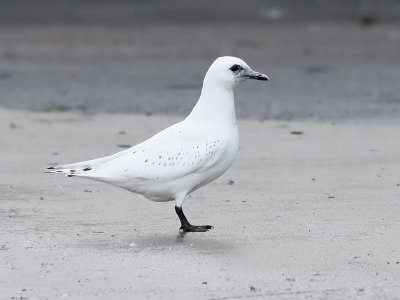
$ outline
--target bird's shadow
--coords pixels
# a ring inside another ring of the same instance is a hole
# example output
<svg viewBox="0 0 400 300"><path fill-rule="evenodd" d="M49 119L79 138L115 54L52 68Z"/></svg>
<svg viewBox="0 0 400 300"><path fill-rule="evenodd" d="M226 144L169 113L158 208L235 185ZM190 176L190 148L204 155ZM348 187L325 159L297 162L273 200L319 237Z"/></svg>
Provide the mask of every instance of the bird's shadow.
<svg viewBox="0 0 400 300"><path fill-rule="evenodd" d="M187 233L188 232L180 231L176 237L176 241L177 243L181 243L184 242L184 239Z"/></svg>
<svg viewBox="0 0 400 300"><path fill-rule="evenodd" d="M202 233L190 233L180 232L175 235L162 235L142 236L138 236L131 239L129 244L135 244L134 249L139 250L163 250L180 249L184 248L209 252L226 252L234 249L234 244L226 240L222 240L220 236L210 235Z"/></svg>
<svg viewBox="0 0 400 300"><path fill-rule="evenodd" d="M120 249L121 251L136 252L136 253L150 251L154 252L171 251L194 251L214 254L231 252L235 250L235 243L231 240L213 232L205 233L191 233L180 232L177 234L166 233L146 234L141 235L133 234L129 234L118 237L109 237L82 239L73 245L76 247L93 248L101 250L113 250Z"/></svg>

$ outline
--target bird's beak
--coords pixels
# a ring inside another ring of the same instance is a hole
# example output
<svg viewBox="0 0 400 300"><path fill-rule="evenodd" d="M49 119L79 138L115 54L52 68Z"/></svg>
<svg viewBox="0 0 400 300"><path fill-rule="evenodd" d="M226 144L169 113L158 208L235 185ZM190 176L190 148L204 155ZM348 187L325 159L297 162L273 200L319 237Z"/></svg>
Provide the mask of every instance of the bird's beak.
<svg viewBox="0 0 400 300"><path fill-rule="evenodd" d="M268 81L269 79L270 78L266 75L258 72L252 71L250 71L249 74L246 74L246 77L250 79L260 80L264 81Z"/></svg>

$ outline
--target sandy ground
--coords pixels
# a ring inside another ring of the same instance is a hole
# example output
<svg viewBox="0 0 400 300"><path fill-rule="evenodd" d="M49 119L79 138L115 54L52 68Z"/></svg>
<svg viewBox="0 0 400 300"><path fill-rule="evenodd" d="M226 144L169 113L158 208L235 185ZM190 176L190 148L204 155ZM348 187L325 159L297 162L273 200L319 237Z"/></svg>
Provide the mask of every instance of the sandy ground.
<svg viewBox="0 0 400 300"><path fill-rule="evenodd" d="M196 192L185 202L184 209L189 219L196 224L212 224L215 228L211 232L181 235L178 231L179 224L172 203L154 203L124 190L96 182L44 173L45 167L54 163L77 161L113 153L121 149L118 145L135 144L179 119L173 117L105 114L93 116L76 113L39 113L0 110L0 221L0 299L339 299L400 299L400 233L399 122L378 122L373 124L341 122L336 124L320 122L249 121L239 120L241 135L241 149L235 165L222 177Z"/></svg>

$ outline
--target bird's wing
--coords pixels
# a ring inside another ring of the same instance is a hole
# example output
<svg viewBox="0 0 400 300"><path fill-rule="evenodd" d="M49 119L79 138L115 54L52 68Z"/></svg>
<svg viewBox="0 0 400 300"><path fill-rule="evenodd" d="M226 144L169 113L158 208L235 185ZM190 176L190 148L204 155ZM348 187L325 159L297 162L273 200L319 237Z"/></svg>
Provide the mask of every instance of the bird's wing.
<svg viewBox="0 0 400 300"><path fill-rule="evenodd" d="M53 167L50 172L57 172L66 174L69 176L75 176L91 178L97 180L114 181L134 179L149 180L169 180L181 177L194 172L204 172L218 162L223 155L224 147L219 139L203 139L196 133L196 129L189 129L178 123L168 128L142 143L129 149L122 151L110 156L78 163Z"/></svg>

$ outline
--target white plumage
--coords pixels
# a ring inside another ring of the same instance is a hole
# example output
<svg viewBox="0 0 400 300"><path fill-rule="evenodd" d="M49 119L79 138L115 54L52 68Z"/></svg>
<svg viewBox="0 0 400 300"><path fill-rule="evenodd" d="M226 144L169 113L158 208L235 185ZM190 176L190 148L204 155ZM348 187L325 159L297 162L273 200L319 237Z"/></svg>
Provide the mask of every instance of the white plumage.
<svg viewBox="0 0 400 300"><path fill-rule="evenodd" d="M169 127L147 140L131 148L106 157L77 163L61 165L49 168L50 172L86 178L111 184L142 195L153 201L168 201L175 200L176 211L179 216L183 231L207 231L211 226L195 226L190 224L184 216L181 207L186 196L193 191L210 182L224 173L232 164L238 151L239 143L238 131L236 121L233 88L240 82L248 78L262 80L269 80L266 75L252 71L245 62L238 58L232 57L219 57L210 67L204 79L201 95L197 103L187 118L181 122Z"/></svg>

